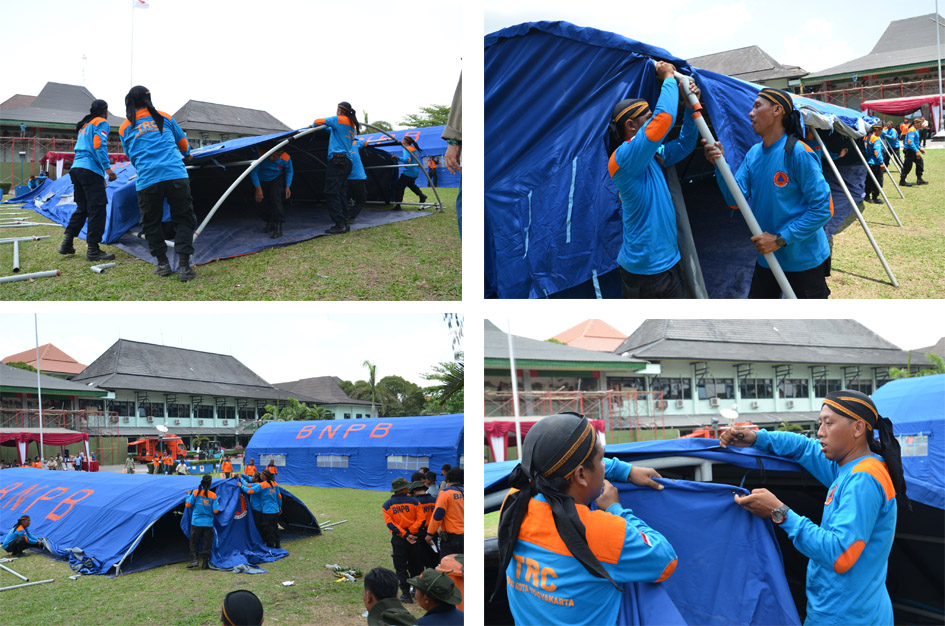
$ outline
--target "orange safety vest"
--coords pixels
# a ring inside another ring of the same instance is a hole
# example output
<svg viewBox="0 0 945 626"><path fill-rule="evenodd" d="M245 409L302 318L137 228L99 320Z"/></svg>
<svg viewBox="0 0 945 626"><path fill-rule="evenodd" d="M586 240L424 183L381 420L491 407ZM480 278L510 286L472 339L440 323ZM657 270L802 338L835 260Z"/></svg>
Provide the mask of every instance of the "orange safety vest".
<svg viewBox="0 0 945 626"><path fill-rule="evenodd" d="M232 465L231 461L228 460L224 460L221 464L221 471L225 473L231 473L232 471Z"/></svg>

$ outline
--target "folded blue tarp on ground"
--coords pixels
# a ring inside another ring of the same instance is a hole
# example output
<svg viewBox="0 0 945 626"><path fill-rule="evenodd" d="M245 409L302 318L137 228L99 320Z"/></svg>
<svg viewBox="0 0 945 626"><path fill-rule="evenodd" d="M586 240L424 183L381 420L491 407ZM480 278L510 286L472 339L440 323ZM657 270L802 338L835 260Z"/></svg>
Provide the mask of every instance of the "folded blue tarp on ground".
<svg viewBox="0 0 945 626"><path fill-rule="evenodd" d="M83 563L82 574L113 574L137 571L184 560L188 553L188 536L172 512L182 510L187 493L199 487L200 477L52 471L29 468L12 468L0 471L0 531L9 532L20 516L26 514L31 517L30 531L34 536L47 538L54 557ZM237 479L218 479L211 484L218 496L222 511L215 519L216 536L211 556L212 566L228 569L240 564L269 562L288 555L285 550L270 549L263 544L253 524L246 497L240 493ZM164 533L159 546L148 545L151 533L159 530ZM314 523L315 517L295 499L304 510L300 516ZM190 512L185 512L183 527L189 528ZM79 548L84 556L77 558L72 548Z"/></svg>
<svg viewBox="0 0 945 626"><path fill-rule="evenodd" d="M3 201L3 203L11 204L20 203L24 203L31 200L36 197L44 195L49 188L53 181L49 179L45 179L42 183L35 188L25 193Z"/></svg>

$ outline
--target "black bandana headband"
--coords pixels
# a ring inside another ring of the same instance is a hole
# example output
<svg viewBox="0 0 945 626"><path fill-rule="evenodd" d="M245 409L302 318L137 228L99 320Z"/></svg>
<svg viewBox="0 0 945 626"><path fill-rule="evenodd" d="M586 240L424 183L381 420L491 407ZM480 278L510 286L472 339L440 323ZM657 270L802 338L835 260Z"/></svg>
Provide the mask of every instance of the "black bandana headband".
<svg viewBox="0 0 945 626"><path fill-rule="evenodd" d="M758 95L772 103L782 106L783 110L787 114L794 110L793 101L790 95L781 90L770 88L765 88L760 91Z"/></svg>

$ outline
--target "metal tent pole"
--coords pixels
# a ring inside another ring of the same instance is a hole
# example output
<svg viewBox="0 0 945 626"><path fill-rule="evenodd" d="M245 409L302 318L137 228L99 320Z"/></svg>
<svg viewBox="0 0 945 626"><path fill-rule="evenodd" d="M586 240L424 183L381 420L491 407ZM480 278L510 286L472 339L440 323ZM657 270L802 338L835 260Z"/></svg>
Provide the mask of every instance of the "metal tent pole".
<svg viewBox="0 0 945 626"><path fill-rule="evenodd" d="M10 276L0 277L0 283L24 281L37 278L59 276L59 270L53 270L49 271L23 274L18 274Z"/></svg>
<svg viewBox="0 0 945 626"><path fill-rule="evenodd" d="M869 166L864 155L859 149L854 139L850 136L850 140L855 152L858 154L867 171L868 175L882 195L886 204L896 221L899 227L903 226L893 208L884 191Z"/></svg>
<svg viewBox="0 0 945 626"><path fill-rule="evenodd" d="M13 589L41 584L54 582L54 579L48 579L46 580L31 582L0 588L0 591L4 591L8 590Z"/></svg>
<svg viewBox="0 0 945 626"><path fill-rule="evenodd" d="M714 161L722 176L753 236L763 235L763 231L756 219L745 197L737 183L732 172L723 155ZM715 145L715 140L701 113L702 107L697 98L689 89L689 77L676 72L675 77L682 85L688 99L693 106L692 116L700 133L709 147ZM773 253L767 253L763 255L783 292L787 299L796 299L794 292L785 275L777 259Z"/></svg>
<svg viewBox="0 0 945 626"><path fill-rule="evenodd" d="M837 178L858 220L865 232L872 246L891 281L894 287L898 287L898 283L892 271L886 261L872 235L870 230L852 197L836 165L829 157L827 160L834 174ZM826 147L819 133L815 132L814 134L821 146L822 150L826 153Z"/></svg>
<svg viewBox="0 0 945 626"><path fill-rule="evenodd" d="M896 163L896 173L901 175L901 168L898 163L895 153L892 150L885 138L881 138L887 150L889 150L892 157L890 161L892 163ZM902 199L904 199L904 195L899 185L895 182L895 177L890 172L889 176L890 180L896 189Z"/></svg>
<svg viewBox="0 0 945 626"><path fill-rule="evenodd" d="M19 242L15 240L13 242L13 272L17 274L20 270L19 255Z"/></svg>

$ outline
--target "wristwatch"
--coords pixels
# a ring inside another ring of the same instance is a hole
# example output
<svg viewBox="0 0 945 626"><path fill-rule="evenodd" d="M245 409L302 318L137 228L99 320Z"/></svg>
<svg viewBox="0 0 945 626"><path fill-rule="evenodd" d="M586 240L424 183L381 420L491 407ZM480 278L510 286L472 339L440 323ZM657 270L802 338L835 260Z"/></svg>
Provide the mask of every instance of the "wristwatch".
<svg viewBox="0 0 945 626"><path fill-rule="evenodd" d="M779 232L776 236L776 244L780 247L785 247L787 244L783 237L782 237L780 233Z"/></svg>
<svg viewBox="0 0 945 626"><path fill-rule="evenodd" d="M790 509L787 505L783 505L771 511L771 517L772 521L776 524L781 524L786 518L787 514Z"/></svg>

